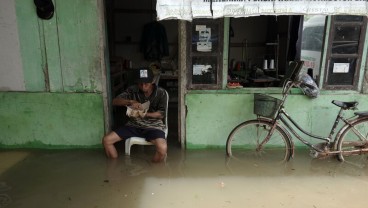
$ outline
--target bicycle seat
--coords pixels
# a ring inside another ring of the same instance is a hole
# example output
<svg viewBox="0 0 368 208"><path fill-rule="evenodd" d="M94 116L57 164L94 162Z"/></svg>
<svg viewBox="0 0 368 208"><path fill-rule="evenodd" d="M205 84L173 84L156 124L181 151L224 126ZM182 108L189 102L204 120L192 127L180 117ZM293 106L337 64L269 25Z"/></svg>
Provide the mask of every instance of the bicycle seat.
<svg viewBox="0 0 368 208"><path fill-rule="evenodd" d="M368 112L366 111L362 112L355 112L354 114L358 116L363 117L368 116Z"/></svg>
<svg viewBox="0 0 368 208"><path fill-rule="evenodd" d="M353 102L346 102L334 100L333 99L332 103L339 107L343 108L345 110L351 109L355 109L358 104L359 103L355 101Z"/></svg>

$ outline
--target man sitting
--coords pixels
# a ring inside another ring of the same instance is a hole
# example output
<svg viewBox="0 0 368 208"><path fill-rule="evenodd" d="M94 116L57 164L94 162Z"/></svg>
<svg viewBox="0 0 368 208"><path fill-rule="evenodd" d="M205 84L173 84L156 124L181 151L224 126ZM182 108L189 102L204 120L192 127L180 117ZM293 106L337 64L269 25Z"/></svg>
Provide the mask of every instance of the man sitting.
<svg viewBox="0 0 368 208"><path fill-rule="evenodd" d="M163 122L167 100L166 93L164 89L157 86L153 83L154 76L152 70L148 69L140 69L135 71L136 79L136 84L128 88L114 99L113 100L112 104L116 106L126 106L134 110L140 111L129 117L129 121L123 126L111 132L104 136L102 141L106 154L108 158L117 158L118 154L114 144L119 141L127 139L131 137L142 137L155 145L156 151L152 161L155 162L160 162L165 159L167 152L167 142L165 138L165 125ZM148 102L149 100L149 106L148 110L143 110L142 104Z"/></svg>

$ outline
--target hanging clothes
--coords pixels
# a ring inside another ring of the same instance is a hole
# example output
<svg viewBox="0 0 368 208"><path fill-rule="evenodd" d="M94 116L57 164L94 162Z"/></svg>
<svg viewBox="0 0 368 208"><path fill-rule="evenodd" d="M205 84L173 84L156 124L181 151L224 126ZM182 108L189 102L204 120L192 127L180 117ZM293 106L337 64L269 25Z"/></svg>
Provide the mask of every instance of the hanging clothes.
<svg viewBox="0 0 368 208"><path fill-rule="evenodd" d="M169 54L168 41L165 27L160 23L156 21L145 24L144 26L140 45L141 51L144 55L145 60L152 61L161 61L162 57L170 55Z"/></svg>

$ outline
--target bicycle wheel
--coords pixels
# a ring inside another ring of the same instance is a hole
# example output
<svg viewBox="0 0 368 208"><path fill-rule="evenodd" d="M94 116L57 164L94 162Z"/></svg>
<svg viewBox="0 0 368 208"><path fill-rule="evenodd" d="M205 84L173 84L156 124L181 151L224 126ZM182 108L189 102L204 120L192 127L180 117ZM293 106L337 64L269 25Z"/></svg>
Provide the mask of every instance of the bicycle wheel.
<svg viewBox="0 0 368 208"><path fill-rule="evenodd" d="M366 151L365 154L362 150L368 151L368 117L363 119L359 120L345 130L338 139L337 148L338 151L357 151L352 154L344 153L340 153L337 158L341 161L345 161L354 165L361 166L367 165L368 161L368 155Z"/></svg>
<svg viewBox="0 0 368 208"><path fill-rule="evenodd" d="M227 140L226 147L227 155L241 159L256 159L268 162L276 162L285 161L289 160L291 153L291 143L287 134L277 125L274 131L269 140L260 147L260 144L264 141L270 130L273 125L267 121L251 120L243 123L234 128L230 134Z"/></svg>

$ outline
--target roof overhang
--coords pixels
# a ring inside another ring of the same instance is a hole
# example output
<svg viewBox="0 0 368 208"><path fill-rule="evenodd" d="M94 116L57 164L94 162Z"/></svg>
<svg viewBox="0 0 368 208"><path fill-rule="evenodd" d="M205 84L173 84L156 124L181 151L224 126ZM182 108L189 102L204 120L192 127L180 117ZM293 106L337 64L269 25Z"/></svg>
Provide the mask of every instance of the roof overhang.
<svg viewBox="0 0 368 208"><path fill-rule="evenodd" d="M212 19L226 17L246 17L264 15L314 15L318 14L329 15L359 15L368 16L368 4L367 0L157 0L156 10L157 10L157 20L174 19L186 20L190 21L196 18L210 18Z"/></svg>

